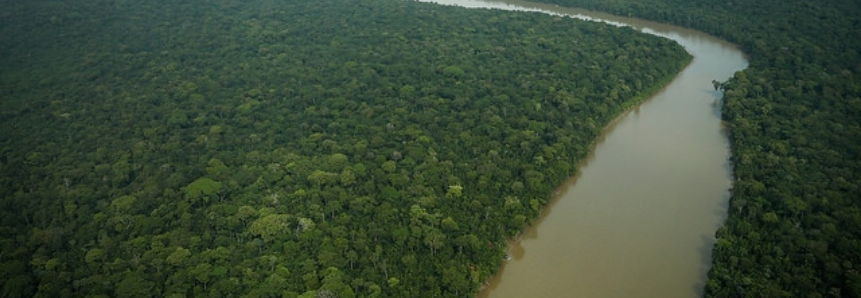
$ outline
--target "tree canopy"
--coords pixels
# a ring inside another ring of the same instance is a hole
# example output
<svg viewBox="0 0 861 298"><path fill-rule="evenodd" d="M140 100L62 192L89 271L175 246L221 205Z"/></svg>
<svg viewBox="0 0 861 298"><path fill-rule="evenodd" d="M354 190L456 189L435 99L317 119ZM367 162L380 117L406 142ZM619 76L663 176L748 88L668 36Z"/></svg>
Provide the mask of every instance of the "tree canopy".
<svg viewBox="0 0 861 298"><path fill-rule="evenodd" d="M608 121L669 81L691 58L674 42L621 28L534 13L473 10L404 1L292 0L237 1L219 0L164 1L0 0L0 142L0 286L4 297L156 296L161 297L471 297L502 262L506 241L535 218L555 187L575 171L575 166Z"/></svg>

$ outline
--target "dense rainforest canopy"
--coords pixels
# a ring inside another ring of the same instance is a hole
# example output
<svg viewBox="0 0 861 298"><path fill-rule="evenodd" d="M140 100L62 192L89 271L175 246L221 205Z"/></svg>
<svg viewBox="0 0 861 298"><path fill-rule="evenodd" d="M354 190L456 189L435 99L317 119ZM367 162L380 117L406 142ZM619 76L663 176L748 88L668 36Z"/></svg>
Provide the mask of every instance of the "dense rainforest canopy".
<svg viewBox="0 0 861 298"><path fill-rule="evenodd" d="M113 0L0 0L0 211L0 297L470 297L497 268L504 254L506 240L535 218L555 187L571 174L602 127L622 111L672 78L690 58L676 43L622 28L532 13L473 10L394 0L131 1ZM779 213L776 226L790 219Z"/></svg>
<svg viewBox="0 0 861 298"><path fill-rule="evenodd" d="M706 31L741 45L750 56L750 68L717 86L725 91L723 116L729 125L735 183L732 192L729 216L725 224L717 233L718 240L713 252L713 266L706 289L706 297L861 297L861 52L861 2L852 0L817 1L809 0L763 0L755 1L699 0L541 0L545 2L593 9L676 24Z"/></svg>

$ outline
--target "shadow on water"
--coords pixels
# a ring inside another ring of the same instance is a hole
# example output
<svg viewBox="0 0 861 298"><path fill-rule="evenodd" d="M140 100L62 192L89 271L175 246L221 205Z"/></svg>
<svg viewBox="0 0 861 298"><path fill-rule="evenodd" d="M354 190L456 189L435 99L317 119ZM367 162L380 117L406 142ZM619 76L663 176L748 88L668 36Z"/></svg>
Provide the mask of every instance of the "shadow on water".
<svg viewBox="0 0 861 298"><path fill-rule="evenodd" d="M714 235L701 235L701 244L698 250L701 256L701 262L703 269L701 274L701 278L693 285L693 289L696 293L698 297L704 297L705 293L705 282L707 279L708 271L710 271L712 259L711 260L712 252L713 248L716 241Z"/></svg>
<svg viewBox="0 0 861 298"><path fill-rule="evenodd" d="M693 285L698 297L705 297L705 283L708 279L708 274L712 266L712 255L715 244L717 240L715 235L703 234L700 235L701 243L698 247L698 251L700 255L700 262L703 269L701 271L701 279ZM720 222L716 223L712 230L716 232L723 224L725 218L729 207L729 199L731 195L729 191L724 193L721 205L711 211L717 217L721 218ZM730 164L727 160L727 166Z"/></svg>
<svg viewBox="0 0 861 298"><path fill-rule="evenodd" d="M723 92L719 90L707 89L703 89L702 91L707 94L714 98L712 105L713 113L716 117L721 118L722 112L722 107L724 103L723 100Z"/></svg>

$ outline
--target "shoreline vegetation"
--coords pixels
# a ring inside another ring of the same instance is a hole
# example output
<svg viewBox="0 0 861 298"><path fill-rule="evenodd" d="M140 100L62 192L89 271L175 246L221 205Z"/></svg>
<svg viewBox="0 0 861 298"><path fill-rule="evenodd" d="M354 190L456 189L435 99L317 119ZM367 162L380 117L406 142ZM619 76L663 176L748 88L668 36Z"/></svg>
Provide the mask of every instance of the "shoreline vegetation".
<svg viewBox="0 0 861 298"><path fill-rule="evenodd" d="M825 3L807 0L774 1L654 0L639 1L563 0L541 0L547 3L588 9L668 23L700 30L740 45L749 58L750 67L717 86L724 94L722 114L728 125L734 180L726 222L717 232L711 268L705 290L705 297L861 297L861 195L861 83L861 41L857 38L861 21L861 2L842 0Z"/></svg>
<svg viewBox="0 0 861 298"><path fill-rule="evenodd" d="M532 13L466 9L405 1L365 0L232 1L224 0L164 1L1 0L0 49L0 253L0 296L11 297L472 297L503 260L507 240L534 220L554 189L571 176L607 123L670 81L692 59L677 43L630 29Z"/></svg>

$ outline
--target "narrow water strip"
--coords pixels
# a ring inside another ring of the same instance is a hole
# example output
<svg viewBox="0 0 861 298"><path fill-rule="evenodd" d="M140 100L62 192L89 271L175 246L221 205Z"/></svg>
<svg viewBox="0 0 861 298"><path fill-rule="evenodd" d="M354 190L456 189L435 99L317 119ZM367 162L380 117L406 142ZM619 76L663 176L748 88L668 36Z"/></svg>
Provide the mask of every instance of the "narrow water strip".
<svg viewBox="0 0 861 298"><path fill-rule="evenodd" d="M589 156L580 166L580 172L561 188L561 192L550 202L539 220L525 231L521 239L509 247L513 259L508 261L478 297L511 297L701 297L710 261L715 231L724 220L731 181L728 144L720 119L718 103L721 95L710 85L712 80L724 80L748 65L745 57L734 45L698 31L646 21L575 9L518 1L422 0L446 5L540 12L633 27L646 33L672 39L682 45L694 58L672 83L649 100L630 111L606 129Z"/></svg>

